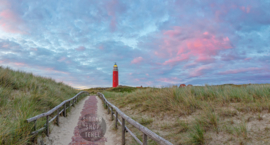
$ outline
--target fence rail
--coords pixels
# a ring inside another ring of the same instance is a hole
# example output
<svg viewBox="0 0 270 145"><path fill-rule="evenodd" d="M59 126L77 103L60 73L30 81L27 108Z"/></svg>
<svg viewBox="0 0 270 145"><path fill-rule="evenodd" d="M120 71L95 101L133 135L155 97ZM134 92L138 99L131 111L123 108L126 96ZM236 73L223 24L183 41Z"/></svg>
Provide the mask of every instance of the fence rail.
<svg viewBox="0 0 270 145"><path fill-rule="evenodd" d="M46 135L49 136L49 122L50 124L53 120L57 119L57 124L59 127L59 116L62 112L65 118L67 115L67 109L71 107L73 105L74 107L75 103L76 102L77 102L80 95L85 94L89 94L89 93L85 91L81 91L73 97L69 99L64 101L52 109L45 113L40 114L26 120L26 122L31 123L29 122L34 122L34 131L30 133L32 134L32 135L42 131L46 129ZM36 127L36 123L37 119L42 118L42 117L46 117L46 121L45 126L37 130ZM55 113L53 112L57 111L57 113L54 117L49 120L49 116L53 113ZM63 109L60 108L63 107ZM68 103L68 107L67 105Z"/></svg>
<svg viewBox="0 0 270 145"><path fill-rule="evenodd" d="M130 133L133 138L140 144L143 145L147 145L147 138L148 136L153 140L162 145L173 145L173 144L166 140L142 125L135 121L131 118L125 114L119 109L108 101L107 100L102 93L98 92L97 94L103 101L107 107L108 109L108 114L111 113L111 115L112 121L115 116L115 127L117 128L118 121L122 127L122 145L125 145L125 133L126 131ZM138 139L135 135L135 134L130 131L125 124L126 124L126 121L138 129L142 132L143 132L143 142ZM120 115L122 119L122 123L118 118L118 115ZM115 110L115 114L114 112L113 110Z"/></svg>

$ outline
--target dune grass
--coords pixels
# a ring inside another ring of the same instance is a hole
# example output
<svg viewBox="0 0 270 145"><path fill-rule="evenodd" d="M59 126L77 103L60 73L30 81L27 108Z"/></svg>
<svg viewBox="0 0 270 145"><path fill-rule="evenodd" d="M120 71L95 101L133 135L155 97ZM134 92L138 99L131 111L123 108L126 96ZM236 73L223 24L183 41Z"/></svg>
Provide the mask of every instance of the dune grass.
<svg viewBox="0 0 270 145"><path fill-rule="evenodd" d="M118 92L104 91L102 92L108 100L114 104L139 123L147 117L149 121L145 125L173 143L174 144L216 144L214 141L220 142L218 144L230 143L235 144L240 144L247 140L257 143L260 140L256 137L252 138L247 128L247 123L251 118L255 118L252 123L260 125L260 120L267 122L259 115L262 113L266 114L270 113L270 84L250 84L248 85L241 85L199 86L176 88L177 87L159 88L153 88L141 89L130 92ZM212 136L220 136L224 136L222 141ZM264 130L268 130L269 126L266 125ZM255 128L253 133L257 134Z"/></svg>
<svg viewBox="0 0 270 145"><path fill-rule="evenodd" d="M139 89L146 89L149 87L141 87L139 88L127 86L122 86L118 87L111 87L103 88L101 87L86 89L83 90L86 91L92 94L98 94L96 93L104 91L115 92L127 92L129 93Z"/></svg>
<svg viewBox="0 0 270 145"><path fill-rule="evenodd" d="M29 135L33 128L34 123L26 123L25 120L34 116L48 111L59 104L63 101L72 97L78 93L79 91L60 82L58 83L53 80L53 79L36 76L30 73L26 73L18 71L14 71L8 68L0 67L0 144L16 144L20 145L29 143L31 136ZM37 119L37 129L41 128L45 123L45 118Z"/></svg>
<svg viewBox="0 0 270 145"><path fill-rule="evenodd" d="M196 87L174 88L151 88L144 90L139 90L131 93L125 92L121 93L111 92L106 91L104 94L106 97L110 98L116 102L122 107L123 107L131 103L136 104L140 104L142 108L151 112L168 111L172 111L176 112L180 115L187 115L192 113L198 109L202 109L208 106L218 105L225 106L231 103L238 103L243 104L237 110L244 111L255 111L270 110L270 106L269 102L270 98L270 85L249 85L247 86L238 87L232 86L210 86Z"/></svg>

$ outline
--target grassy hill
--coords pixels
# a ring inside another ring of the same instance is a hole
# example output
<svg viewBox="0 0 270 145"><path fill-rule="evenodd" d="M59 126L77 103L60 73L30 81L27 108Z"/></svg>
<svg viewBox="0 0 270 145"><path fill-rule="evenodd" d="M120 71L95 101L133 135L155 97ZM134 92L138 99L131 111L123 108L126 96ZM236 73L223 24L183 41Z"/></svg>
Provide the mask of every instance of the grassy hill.
<svg viewBox="0 0 270 145"><path fill-rule="evenodd" d="M78 93L79 91L73 88L62 83L58 83L51 79L38 76L34 76L33 74L16 71L6 68L0 67L0 144L16 144L20 145L28 143L30 138L29 134L33 125L32 123L26 123L25 120L36 115L46 112L59 104L63 101L72 97ZM37 121L37 128L41 128L45 123L45 118L42 118Z"/></svg>
<svg viewBox="0 0 270 145"><path fill-rule="evenodd" d="M118 86L120 87L114 87L116 88L110 87L102 87L104 88L100 87L87 89L83 90L86 91L90 93L91 94L98 94L96 93L106 91L111 92L129 92L129 93L139 89L145 89L150 87L140 87L136 88L138 87L123 86Z"/></svg>
<svg viewBox="0 0 270 145"><path fill-rule="evenodd" d="M129 116L138 122L147 127L161 136L175 144L208 144L212 145L219 144L270 144L270 140L269 136L270 130L270 84L256 84L240 85L226 84L228 85L210 86L197 86L177 88L178 87L158 88L153 88L141 89L130 92L120 92L104 91L102 92L108 100L114 104ZM129 128L142 140L141 132L127 123ZM128 144L137 144L130 138ZM149 139L149 144L157 144ZM120 134L121 130L119 129L116 131Z"/></svg>

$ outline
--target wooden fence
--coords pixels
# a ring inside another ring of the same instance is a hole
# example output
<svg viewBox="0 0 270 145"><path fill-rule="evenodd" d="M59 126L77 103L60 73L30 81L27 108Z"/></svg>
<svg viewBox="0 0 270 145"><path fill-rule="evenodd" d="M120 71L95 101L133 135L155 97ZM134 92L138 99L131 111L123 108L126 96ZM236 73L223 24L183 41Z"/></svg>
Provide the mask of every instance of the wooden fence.
<svg viewBox="0 0 270 145"><path fill-rule="evenodd" d="M153 140L162 145L173 145L173 144L161 137L147 128L143 126L125 114L119 109L108 101L107 100L102 93L98 92L97 94L103 101L107 107L108 109L108 113L112 113L111 114L112 121L115 116L115 127L117 128L118 121L122 128L122 145L125 145L125 132L128 131L133 138L140 144L143 145L147 145L147 137L149 137ZM142 132L143 132L143 142L138 139L135 135L135 134L130 131L125 124L126 124L126 121L138 129ZM121 117L122 119L122 123L118 118L118 113Z"/></svg>
<svg viewBox="0 0 270 145"><path fill-rule="evenodd" d="M63 112L64 117L68 116L67 115L67 109L71 107L73 105L74 107L75 103L76 101L77 103L79 96L81 96L83 94L89 94L89 93L85 91L81 91L73 97L69 99L64 101L57 106L45 113L40 114L34 117L27 119L26 121L29 123L34 121L34 131L30 133L33 134L37 134L37 133L42 131L46 129L46 135L49 136L49 123L50 123L55 119L57 120L57 124L59 127L59 115ZM45 126L37 130L36 127L36 123L37 119L41 118L42 117L46 117L46 121ZM55 113L53 112L57 111L57 113L54 117L49 120L49 116L53 113ZM60 110L62 106L63 108L64 109ZM67 105L68 103L68 107Z"/></svg>

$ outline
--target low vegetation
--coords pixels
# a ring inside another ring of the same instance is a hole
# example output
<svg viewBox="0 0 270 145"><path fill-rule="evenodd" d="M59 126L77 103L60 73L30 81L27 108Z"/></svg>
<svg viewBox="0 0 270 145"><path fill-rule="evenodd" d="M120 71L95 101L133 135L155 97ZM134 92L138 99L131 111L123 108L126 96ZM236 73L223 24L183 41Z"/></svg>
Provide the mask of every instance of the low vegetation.
<svg viewBox="0 0 270 145"><path fill-rule="evenodd" d="M121 86L119 87L114 87L116 88L111 87L103 88L100 87L96 88L85 89L84 91L87 91L92 94L97 94L97 92L101 92L105 91L112 92L127 92L129 93L139 89L145 89L149 87L143 87L145 88L141 87L137 87L139 88L127 86Z"/></svg>
<svg viewBox="0 0 270 145"><path fill-rule="evenodd" d="M8 68L4 68L0 67L0 144L2 145L19 144L17 145L28 144L31 140L31 136L29 135L33 128L34 123L26 123L25 120L39 114L46 112L59 104L63 101L72 97L78 93L79 91L60 82L58 83L51 79L38 76L34 76L33 74L21 72L19 71L14 71ZM45 123L45 118L42 118L37 121L37 129L41 128Z"/></svg>
<svg viewBox="0 0 270 145"><path fill-rule="evenodd" d="M140 89L130 92L116 92L103 90L103 93L107 99L118 107L129 116L131 117L174 144L232 144L244 144L248 143L255 144L270 144L269 134L270 122L270 84L259 84L237 85L228 84L230 85L208 86L193 86L177 88L178 87L158 88L152 88ZM141 138L141 133L135 128L130 125L127 126ZM148 144L157 144L150 139ZM134 140L129 142L131 144L136 144Z"/></svg>

